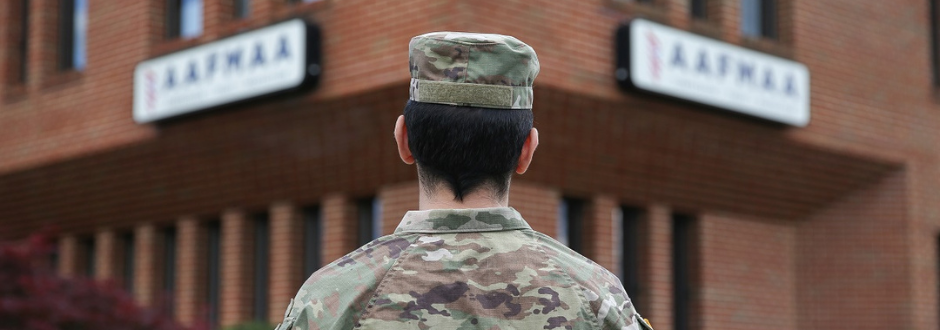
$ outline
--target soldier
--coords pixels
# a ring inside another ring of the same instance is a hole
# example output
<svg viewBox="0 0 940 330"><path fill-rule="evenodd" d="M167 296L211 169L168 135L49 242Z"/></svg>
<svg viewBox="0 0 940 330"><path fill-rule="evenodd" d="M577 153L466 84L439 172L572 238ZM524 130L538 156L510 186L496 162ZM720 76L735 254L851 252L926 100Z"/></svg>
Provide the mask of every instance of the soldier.
<svg viewBox="0 0 940 330"><path fill-rule="evenodd" d="M411 77L410 100L395 125L394 134L402 161L417 165L420 186L419 211L408 211L394 233L375 240L317 271L306 281L288 307L280 329L650 329L636 311L616 276L555 240L532 229L517 211L507 206L511 172L522 174L528 168L538 143L538 132L533 126L532 85L540 66L534 50L514 37L501 35L438 32L413 37L409 48Z"/></svg>

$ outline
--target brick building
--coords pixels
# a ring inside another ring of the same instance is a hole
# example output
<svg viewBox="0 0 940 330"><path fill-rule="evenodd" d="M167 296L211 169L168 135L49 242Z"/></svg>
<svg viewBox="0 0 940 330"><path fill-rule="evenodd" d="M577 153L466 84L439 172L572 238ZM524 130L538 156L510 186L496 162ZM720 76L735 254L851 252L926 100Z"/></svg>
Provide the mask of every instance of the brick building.
<svg viewBox="0 0 940 330"><path fill-rule="evenodd" d="M512 34L538 51L543 70L535 84L535 118L542 142L529 173L513 178L510 203L538 230L567 240L573 248L619 274L639 307L658 329L935 329L938 325L938 248L940 185L938 79L936 1L780 0L397 1L177 0L4 0L0 8L0 239L17 239L49 226L61 232L56 266L63 275L115 280L144 304L155 305L168 298L176 317L185 322L208 316L223 326L254 319L279 322L289 299L310 272L380 234L392 233L404 211L417 208L416 170L399 162L391 130L408 97L407 44L411 36L439 29ZM636 17L806 66L812 78L808 92L811 116L806 126L781 124L690 101L618 87L615 66L618 56L617 29ZM221 105L183 117L138 124L133 118L135 66L146 60L200 46L240 32L261 28L299 16L321 28L322 72L315 87Z"/></svg>

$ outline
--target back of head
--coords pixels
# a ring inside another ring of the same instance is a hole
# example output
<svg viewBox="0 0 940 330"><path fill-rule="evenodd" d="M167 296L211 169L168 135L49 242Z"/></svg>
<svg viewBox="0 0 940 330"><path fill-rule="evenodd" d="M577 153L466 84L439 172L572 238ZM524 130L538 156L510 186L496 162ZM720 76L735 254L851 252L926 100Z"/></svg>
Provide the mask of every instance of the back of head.
<svg viewBox="0 0 940 330"><path fill-rule="evenodd" d="M456 200L461 201L468 194L483 189L500 198L507 192L510 176L517 165L522 147L533 125L532 102L532 84L539 71L539 64L534 49L513 37L501 35L446 32L434 32L415 37L410 43L409 61L412 78L409 101L405 108L405 124L408 129L408 145L418 165L419 174L426 189L436 189L444 185L453 192Z"/></svg>
<svg viewBox="0 0 940 330"><path fill-rule="evenodd" d="M408 131L408 143L418 165L419 174L426 188L432 189L444 184L453 192L456 200L462 200L465 195L482 188L492 192L495 197L501 197L507 192L509 179L518 162L520 151L533 125L533 115L531 111L508 111L476 107L466 107L409 101L404 111L405 121Z"/></svg>

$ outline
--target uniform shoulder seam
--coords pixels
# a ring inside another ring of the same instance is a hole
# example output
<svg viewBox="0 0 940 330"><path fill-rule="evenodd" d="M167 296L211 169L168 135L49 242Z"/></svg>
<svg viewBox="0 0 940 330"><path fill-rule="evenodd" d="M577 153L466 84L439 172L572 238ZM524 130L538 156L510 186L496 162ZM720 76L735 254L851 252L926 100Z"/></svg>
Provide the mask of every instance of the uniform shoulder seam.
<svg viewBox="0 0 940 330"><path fill-rule="evenodd" d="M602 329L600 323L591 307L590 302L584 294L585 288L583 284L575 280L568 271L568 270L560 266L557 260L548 256L548 254L544 249L544 245L540 244L536 247L546 258L546 260L554 264L569 282L569 284L576 288L576 293L581 301L581 309L593 323L595 329ZM523 230L522 232L530 236L538 242L544 241L548 236L542 233L532 230Z"/></svg>
<svg viewBox="0 0 940 330"><path fill-rule="evenodd" d="M411 253L411 245L408 248L404 249L394 261L386 270L380 279L376 283L375 288L367 303L366 307L354 318L353 322L354 328L358 328L361 326L360 322L370 314L374 305L375 300L382 292L387 279L394 275L394 268L399 264L401 260L404 260L406 255ZM413 233L407 233L414 237L407 239L412 245L421 236Z"/></svg>

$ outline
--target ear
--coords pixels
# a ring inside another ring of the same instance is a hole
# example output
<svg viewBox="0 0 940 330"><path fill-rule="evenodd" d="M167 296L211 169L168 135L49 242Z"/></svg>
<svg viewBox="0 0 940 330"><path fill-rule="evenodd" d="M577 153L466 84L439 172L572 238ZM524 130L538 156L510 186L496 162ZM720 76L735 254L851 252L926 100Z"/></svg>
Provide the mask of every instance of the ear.
<svg viewBox="0 0 940 330"><path fill-rule="evenodd" d="M399 154L403 162L410 165L414 163L415 161L408 144L408 139L407 128L405 124L403 115L400 115L397 119L394 130L394 134L398 149Z"/></svg>
<svg viewBox="0 0 940 330"><path fill-rule="evenodd" d="M539 142L537 128L531 128L530 133L525 141L521 151L516 171L516 173L521 174L525 173L530 165L533 158L534 153L537 147Z"/></svg>

